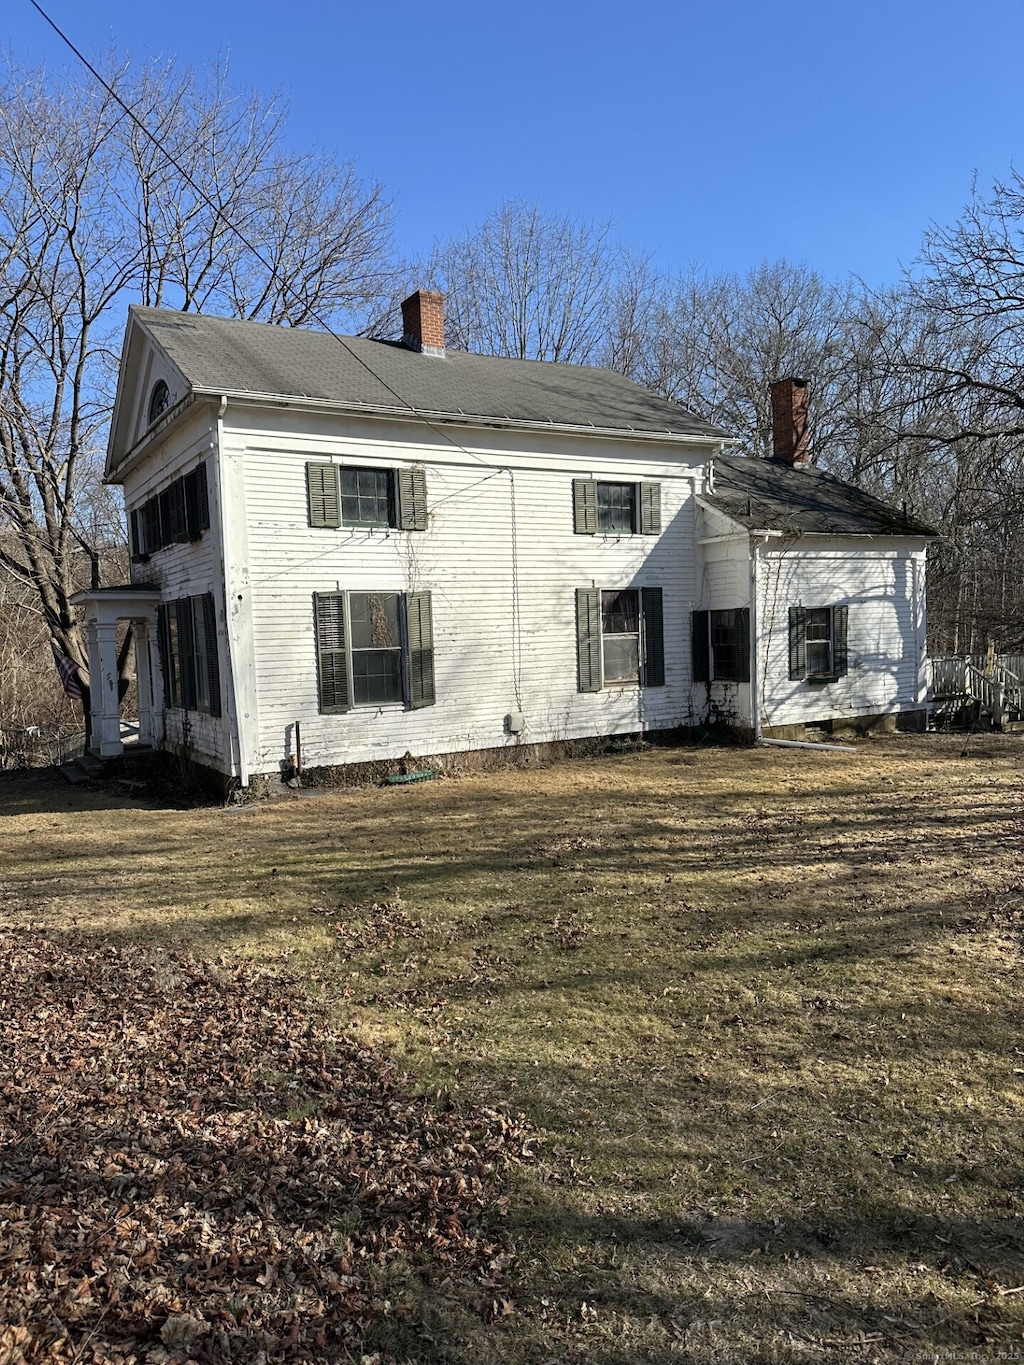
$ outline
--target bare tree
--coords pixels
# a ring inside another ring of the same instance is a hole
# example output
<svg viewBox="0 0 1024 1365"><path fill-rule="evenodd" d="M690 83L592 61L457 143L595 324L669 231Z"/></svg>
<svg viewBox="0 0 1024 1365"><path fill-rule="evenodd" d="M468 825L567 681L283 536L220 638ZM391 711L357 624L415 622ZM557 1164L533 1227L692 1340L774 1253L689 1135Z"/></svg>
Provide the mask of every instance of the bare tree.
<svg viewBox="0 0 1024 1365"><path fill-rule="evenodd" d="M77 588L99 582L101 542L110 535L110 506L99 491L101 453L112 403L118 340L128 302L203 310L280 323L362 327L391 287L390 211L379 187L321 156L290 154L283 142L284 109L278 99L232 93L220 71L207 80L172 66L107 69L108 90L95 81L8 67L0 81L0 532L0 569L34 591L54 649L78 666L88 727L88 671L84 645L70 598ZM140 130L140 123L155 134L158 146Z"/></svg>
<svg viewBox="0 0 1024 1365"><path fill-rule="evenodd" d="M747 453L763 456L771 452L770 383L791 373L809 379L813 423L812 458L831 438L847 343L846 329L851 297L849 289L828 283L807 267L782 262L766 263L745 276L711 276L694 268L665 287L655 308L648 346L642 348L632 370L635 378L739 436Z"/></svg>
<svg viewBox="0 0 1024 1365"><path fill-rule="evenodd" d="M432 282L446 293L446 325L453 345L465 350L510 357L587 364L599 359L606 344L611 296L619 254L611 246L609 225L591 225L567 215L547 214L538 205L515 199L504 202L475 229L436 245L429 267Z"/></svg>

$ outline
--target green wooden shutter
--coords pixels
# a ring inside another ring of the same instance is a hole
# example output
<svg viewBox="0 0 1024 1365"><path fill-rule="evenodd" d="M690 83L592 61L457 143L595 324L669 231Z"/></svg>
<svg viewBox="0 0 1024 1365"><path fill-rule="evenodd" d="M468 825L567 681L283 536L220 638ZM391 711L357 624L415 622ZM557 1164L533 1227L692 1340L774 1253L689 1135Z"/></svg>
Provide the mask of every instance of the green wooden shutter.
<svg viewBox="0 0 1024 1365"><path fill-rule="evenodd" d="M836 678L844 676L848 673L848 608L846 604L833 606L833 673Z"/></svg>
<svg viewBox="0 0 1024 1365"><path fill-rule="evenodd" d="M425 471L420 468L404 468L399 470L397 475L398 497L398 529L418 531L426 531L428 526L427 497Z"/></svg>
<svg viewBox="0 0 1024 1365"><path fill-rule="evenodd" d="M209 714L216 717L221 716L221 704L218 645L215 605L213 594L209 593L202 597L203 626L206 645L206 658L208 677Z"/></svg>
<svg viewBox="0 0 1024 1365"><path fill-rule="evenodd" d="M711 681L710 664L710 613L705 610L691 612L691 633L693 681L706 683Z"/></svg>
<svg viewBox="0 0 1024 1365"><path fill-rule="evenodd" d="M791 680L805 679L807 670L806 659L806 610L800 606L790 606L789 611L789 676Z"/></svg>
<svg viewBox="0 0 1024 1365"><path fill-rule="evenodd" d="M160 550L164 543L161 532L160 503L158 497L154 496L147 500L142 509L142 553L148 556Z"/></svg>
<svg viewBox="0 0 1024 1365"><path fill-rule="evenodd" d="M189 540L199 539L203 531L209 529L210 521L206 464L204 460L193 470L183 478L183 483L186 526Z"/></svg>
<svg viewBox="0 0 1024 1365"><path fill-rule="evenodd" d="M132 510L129 515L130 541L131 562L140 562L146 557L143 550L143 544L141 520L141 513L137 510Z"/></svg>
<svg viewBox="0 0 1024 1365"><path fill-rule="evenodd" d="M346 639L345 605L343 592L314 594L314 609L318 672L319 711L323 714L345 713L351 708Z"/></svg>
<svg viewBox="0 0 1024 1365"><path fill-rule="evenodd" d="M751 677L750 666L750 608L743 608L736 611L735 615L736 631L736 669L735 680L741 682L749 682Z"/></svg>
<svg viewBox="0 0 1024 1365"><path fill-rule="evenodd" d="M176 679L171 647L169 619L172 604L162 603L158 607L158 652L163 680L164 700L164 707L174 707L178 705Z"/></svg>
<svg viewBox="0 0 1024 1365"><path fill-rule="evenodd" d="M341 524L339 478L338 467L329 463L311 463L306 463L306 472L309 526L321 528L338 528Z"/></svg>
<svg viewBox="0 0 1024 1365"><path fill-rule="evenodd" d="M573 479L573 490L574 533L579 534L596 534L598 526L597 501L597 484L594 480Z"/></svg>
<svg viewBox="0 0 1024 1365"><path fill-rule="evenodd" d="M195 636L191 598L186 597L175 601L181 688L180 703L185 710L197 710L197 690Z"/></svg>
<svg viewBox="0 0 1024 1365"><path fill-rule="evenodd" d="M161 539L164 546L174 543L187 543L189 535L186 521L184 479L178 478L159 495L159 510L161 526Z"/></svg>
<svg viewBox="0 0 1024 1365"><path fill-rule="evenodd" d="M431 592L424 591L407 594L406 600L409 694L409 704L412 709L418 709L435 703L434 656L432 630Z"/></svg>
<svg viewBox="0 0 1024 1365"><path fill-rule="evenodd" d="M598 692L601 688L601 603L599 589L576 589L576 620L578 667L578 691L583 692Z"/></svg>
<svg viewBox="0 0 1024 1365"><path fill-rule="evenodd" d="M644 648L643 685L647 687L665 686L665 664L662 589L658 587L646 587L641 590Z"/></svg>
<svg viewBox="0 0 1024 1365"><path fill-rule="evenodd" d="M640 530L643 535L660 535L662 527L661 508L661 484L656 482L645 482L640 484Z"/></svg>

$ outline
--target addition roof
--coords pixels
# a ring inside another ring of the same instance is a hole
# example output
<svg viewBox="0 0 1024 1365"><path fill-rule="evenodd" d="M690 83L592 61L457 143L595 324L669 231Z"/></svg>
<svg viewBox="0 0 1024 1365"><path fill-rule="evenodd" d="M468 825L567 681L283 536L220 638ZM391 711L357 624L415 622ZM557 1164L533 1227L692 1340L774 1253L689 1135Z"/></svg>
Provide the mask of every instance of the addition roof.
<svg viewBox="0 0 1024 1365"><path fill-rule="evenodd" d="M803 534L916 536L935 537L935 531L918 519L892 507L864 491L813 466L793 467L781 460L724 455L715 459L713 491L706 491L703 500L747 529Z"/></svg>
<svg viewBox="0 0 1024 1365"><path fill-rule="evenodd" d="M180 371L194 393L269 396L341 404L350 409L395 413L408 412L447 420L464 418L487 422L581 428L675 438L729 440L728 433L699 419L675 402L658 397L610 369L450 352L442 357L416 352L397 342L338 337L327 332L135 306L130 314Z"/></svg>

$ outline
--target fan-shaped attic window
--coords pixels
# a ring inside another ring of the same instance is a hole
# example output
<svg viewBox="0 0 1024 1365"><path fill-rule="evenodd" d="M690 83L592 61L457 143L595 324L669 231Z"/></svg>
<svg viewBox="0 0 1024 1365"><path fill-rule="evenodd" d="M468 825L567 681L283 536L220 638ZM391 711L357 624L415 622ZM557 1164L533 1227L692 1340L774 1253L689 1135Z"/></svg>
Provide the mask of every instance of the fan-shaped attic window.
<svg viewBox="0 0 1024 1365"><path fill-rule="evenodd" d="M167 383L161 379L154 386L150 398L148 410L148 425L152 425L170 405L170 395Z"/></svg>

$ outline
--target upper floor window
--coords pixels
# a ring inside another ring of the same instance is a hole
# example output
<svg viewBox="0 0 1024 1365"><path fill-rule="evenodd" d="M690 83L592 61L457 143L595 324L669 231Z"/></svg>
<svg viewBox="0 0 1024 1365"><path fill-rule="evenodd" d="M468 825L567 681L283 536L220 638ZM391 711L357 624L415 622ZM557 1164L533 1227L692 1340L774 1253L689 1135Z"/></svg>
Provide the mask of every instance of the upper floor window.
<svg viewBox="0 0 1024 1365"><path fill-rule="evenodd" d="M661 484L654 482L617 482L586 479L573 479L573 502L574 530L576 534L628 535L633 534L656 535L661 534Z"/></svg>
<svg viewBox="0 0 1024 1365"><path fill-rule="evenodd" d="M151 393L148 409L147 425L152 425L170 405L170 395L167 383L161 379L156 382Z"/></svg>
<svg viewBox="0 0 1024 1365"><path fill-rule="evenodd" d="M206 462L202 461L187 474L175 480L140 507L130 512L131 559L136 562L144 561L152 554L171 544L198 540L204 531L210 529L210 512Z"/></svg>
<svg viewBox="0 0 1024 1365"><path fill-rule="evenodd" d="M636 496L637 486L632 483L618 483L596 482L598 532L614 534L620 533L631 534L636 530Z"/></svg>
<svg viewBox="0 0 1024 1365"><path fill-rule="evenodd" d="M406 530L427 530L428 520L425 471L418 467L394 469L345 466L332 463L311 462L306 464L308 523L314 528L363 527L369 528L390 527Z"/></svg>
<svg viewBox="0 0 1024 1365"><path fill-rule="evenodd" d="M342 467L340 471L341 505L341 521L344 526L354 526L385 527L395 525L393 482L392 470Z"/></svg>

